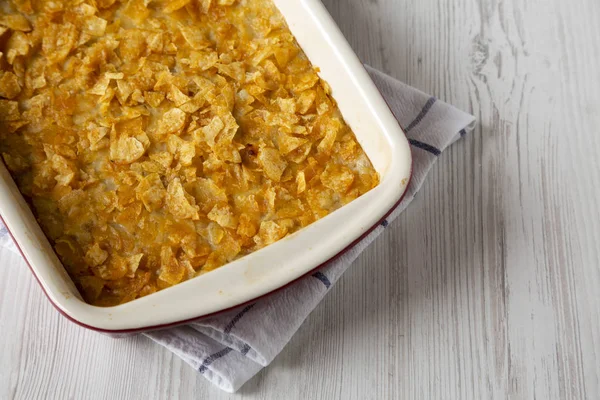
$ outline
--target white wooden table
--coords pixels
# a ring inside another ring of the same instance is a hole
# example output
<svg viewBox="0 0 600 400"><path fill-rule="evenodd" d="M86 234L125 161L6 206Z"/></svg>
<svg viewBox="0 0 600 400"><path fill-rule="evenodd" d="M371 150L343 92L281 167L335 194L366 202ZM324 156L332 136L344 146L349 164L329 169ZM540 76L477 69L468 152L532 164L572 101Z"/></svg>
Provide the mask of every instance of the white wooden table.
<svg viewBox="0 0 600 400"><path fill-rule="evenodd" d="M596 0L325 0L327 6L362 60L408 83L475 114L481 123L474 133L441 156L418 198L340 281L273 364L231 397L213 388L199 374L170 353L142 338L115 340L82 329L65 320L48 304L24 263L5 251L0 253L0 398L147 399L163 398L352 399L414 398L419 399L598 399L600 395L600 55L600 2Z"/></svg>

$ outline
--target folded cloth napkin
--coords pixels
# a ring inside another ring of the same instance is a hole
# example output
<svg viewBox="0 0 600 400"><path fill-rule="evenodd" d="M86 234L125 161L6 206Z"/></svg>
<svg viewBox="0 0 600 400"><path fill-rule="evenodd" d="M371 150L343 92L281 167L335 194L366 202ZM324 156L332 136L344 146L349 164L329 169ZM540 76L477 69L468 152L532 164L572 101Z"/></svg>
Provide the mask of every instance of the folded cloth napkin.
<svg viewBox="0 0 600 400"><path fill-rule="evenodd" d="M226 392L234 392L264 367L270 364L333 285L358 256L404 209L411 202L437 157L449 145L472 130L475 121L474 117L402 83L368 66L368 71L407 134L413 149L413 177L403 201L382 224L349 251L311 275L274 294L243 307L183 326L143 334L176 354L214 384ZM4 228L0 225L0 246L12 246Z"/></svg>

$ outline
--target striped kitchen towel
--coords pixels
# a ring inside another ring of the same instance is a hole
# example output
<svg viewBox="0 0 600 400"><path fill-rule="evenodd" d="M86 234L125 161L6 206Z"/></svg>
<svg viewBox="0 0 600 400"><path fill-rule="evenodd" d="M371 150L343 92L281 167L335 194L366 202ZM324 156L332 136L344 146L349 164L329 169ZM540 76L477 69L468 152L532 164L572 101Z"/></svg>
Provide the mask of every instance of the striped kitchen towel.
<svg viewBox="0 0 600 400"><path fill-rule="evenodd" d="M311 276L306 277L287 288L266 298L236 310L218 315L196 323L146 334L151 339L171 350L221 389L233 393L264 367L268 365L285 346L306 318L319 303L343 273L366 247L398 216L411 201L423 182L428 171L445 148L471 130L474 125L474 117L450 106L369 67L369 72L408 136L413 149L413 177L404 200L399 206L383 223L349 251Z"/></svg>
<svg viewBox="0 0 600 400"><path fill-rule="evenodd" d="M240 308L187 325L144 334L149 338L168 349L181 358L214 384L227 392L234 392L264 367L270 364L277 355L282 350L310 313L319 303L343 273L366 247L405 209L421 186L429 170L443 150L452 143L468 133L474 127L474 117L450 106L373 69L367 68L407 135L413 148L413 177L404 200L384 222L350 250L317 272L270 296ZM0 246L12 246L5 229L0 225Z"/></svg>

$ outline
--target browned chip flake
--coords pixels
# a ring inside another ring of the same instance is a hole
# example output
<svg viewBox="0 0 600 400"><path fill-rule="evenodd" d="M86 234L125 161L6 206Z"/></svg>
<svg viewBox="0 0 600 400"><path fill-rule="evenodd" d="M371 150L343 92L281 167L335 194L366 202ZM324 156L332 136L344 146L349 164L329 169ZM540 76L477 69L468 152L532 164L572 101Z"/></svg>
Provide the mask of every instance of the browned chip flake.
<svg viewBox="0 0 600 400"><path fill-rule="evenodd" d="M61 25L60 24L52 23L46 31L42 41L42 51L51 63L57 63L63 61L73 49L76 43L78 36L77 28L71 23L68 22Z"/></svg>
<svg viewBox="0 0 600 400"><path fill-rule="evenodd" d="M101 18L94 16L90 16L85 18L83 26L83 32L87 33L92 36L100 37L104 34L107 26L107 21Z"/></svg>
<svg viewBox="0 0 600 400"><path fill-rule="evenodd" d="M191 0L170 0L167 4L163 9L164 12L169 13L180 9L189 4Z"/></svg>
<svg viewBox="0 0 600 400"><path fill-rule="evenodd" d="M284 171L287 166L287 162L282 158L280 154L276 149L272 148L262 148L259 152L258 159L264 171L267 176L274 181L279 182Z"/></svg>
<svg viewBox="0 0 600 400"><path fill-rule="evenodd" d="M25 16L18 14L13 14L9 15L0 15L0 25L11 29L16 31L20 31L27 32L31 31L31 26L29 22Z"/></svg>
<svg viewBox="0 0 600 400"><path fill-rule="evenodd" d="M146 91L144 94L145 101L152 107L157 109L165 98L165 94L161 92Z"/></svg>
<svg viewBox="0 0 600 400"><path fill-rule="evenodd" d="M324 171L321 173L320 177L322 184L338 193L343 194L349 189L353 182L355 178L353 172L347 167L341 165L333 164L328 164Z"/></svg>
<svg viewBox="0 0 600 400"><path fill-rule="evenodd" d="M181 133L185 126L187 118L187 114L179 108L174 108L164 113L161 120L160 119L157 133L161 135L166 135L170 133L177 134Z"/></svg>
<svg viewBox="0 0 600 400"><path fill-rule="evenodd" d="M85 255L85 260L90 266L94 267L102 265L108 257L108 253L100 247L98 243L94 243L88 250Z"/></svg>
<svg viewBox="0 0 600 400"><path fill-rule="evenodd" d="M167 207L173 216L179 219L199 219L199 213L198 215L199 208L194 203L193 197L186 193L181 183L179 178L175 178L169 185L167 189L166 202Z"/></svg>
<svg viewBox="0 0 600 400"><path fill-rule="evenodd" d="M176 258L173 252L171 247L167 246L163 246L160 253L160 270L159 279L165 282L170 286L179 283L183 279L185 272L185 268L181 266L179 262Z"/></svg>
<svg viewBox="0 0 600 400"><path fill-rule="evenodd" d="M259 247L263 247L273 243L284 237L287 234L288 230L287 228L281 226L273 221L263 221L260 226L259 232L254 238L254 240Z"/></svg>
<svg viewBox="0 0 600 400"><path fill-rule="evenodd" d="M221 227L235 229L237 225L237 219L232 212L229 206L225 204L216 204L213 208L207 215L209 219L214 221L218 223Z"/></svg>
<svg viewBox="0 0 600 400"><path fill-rule="evenodd" d="M15 59L19 56L26 56L29 52L31 44L29 39L25 33L17 31L12 34L7 43L6 48L6 58L9 64L14 65Z"/></svg>
<svg viewBox="0 0 600 400"><path fill-rule="evenodd" d="M111 139L110 150L110 159L119 164L130 164L137 160L144 155L145 151L143 143L139 140L133 137L120 136L117 140L113 141Z"/></svg>
<svg viewBox="0 0 600 400"><path fill-rule="evenodd" d="M8 99L12 99L16 97L21 91L21 87L17 77L14 73L10 72L4 72L0 77L0 96Z"/></svg>
<svg viewBox="0 0 600 400"><path fill-rule="evenodd" d="M151 212L160 209L163 205L166 195L166 191L158 173L151 173L142 180L136 189L137 198L142 201L147 211Z"/></svg>
<svg viewBox="0 0 600 400"><path fill-rule="evenodd" d="M19 107L18 102L0 99L0 121L15 121L20 119Z"/></svg>

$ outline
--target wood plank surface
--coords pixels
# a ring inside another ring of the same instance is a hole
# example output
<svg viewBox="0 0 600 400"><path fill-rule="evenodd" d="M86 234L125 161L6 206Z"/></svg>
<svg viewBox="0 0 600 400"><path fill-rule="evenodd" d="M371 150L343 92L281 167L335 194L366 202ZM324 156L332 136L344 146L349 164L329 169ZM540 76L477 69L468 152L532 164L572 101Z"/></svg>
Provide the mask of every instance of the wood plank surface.
<svg viewBox="0 0 600 400"><path fill-rule="evenodd" d="M327 7L362 60L406 82L474 114L480 122L474 133L442 155L413 204L361 257L335 287L274 362L232 396L211 387L199 374L167 351L142 338L116 340L84 330L65 320L49 305L24 263L7 251L0 251L0 399L165 399L169 398L254 399L598 399L600 395L600 72L600 2L596 0L563 1L559 0L324 0Z"/></svg>

